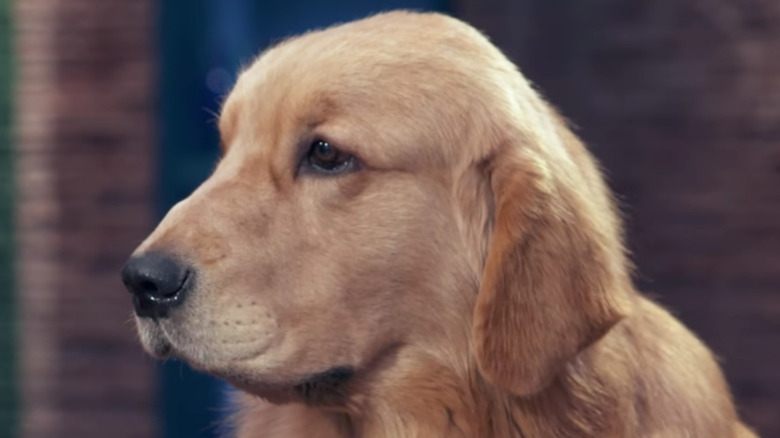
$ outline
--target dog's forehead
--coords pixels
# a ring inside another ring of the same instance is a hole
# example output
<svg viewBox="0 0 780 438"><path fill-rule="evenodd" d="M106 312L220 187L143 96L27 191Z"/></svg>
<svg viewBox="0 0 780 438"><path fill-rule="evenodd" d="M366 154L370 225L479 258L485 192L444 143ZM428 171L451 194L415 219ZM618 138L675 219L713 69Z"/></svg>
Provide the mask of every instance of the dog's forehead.
<svg viewBox="0 0 780 438"><path fill-rule="evenodd" d="M475 95L481 95L478 70L487 68L484 61L496 61L496 51L477 31L461 22L439 15L396 12L309 33L288 40L266 51L243 73L225 103L220 120L223 142L230 144L237 131L262 130L268 145L278 145L282 134L341 118L341 131L350 130L355 144L370 147L374 143L385 147L370 152L378 159L386 158L388 162L415 161L422 164L425 158L440 162L447 160L433 147L440 145L451 147L461 135L455 131L467 125L473 105L468 101ZM451 131L451 137L434 139L433 135ZM451 156L454 151L441 151Z"/></svg>

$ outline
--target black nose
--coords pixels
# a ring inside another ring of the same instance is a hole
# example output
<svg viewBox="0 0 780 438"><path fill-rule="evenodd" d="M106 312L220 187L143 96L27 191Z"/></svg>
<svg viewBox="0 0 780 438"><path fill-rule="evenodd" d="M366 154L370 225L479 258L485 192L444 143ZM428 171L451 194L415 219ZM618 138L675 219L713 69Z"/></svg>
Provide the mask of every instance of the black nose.
<svg viewBox="0 0 780 438"><path fill-rule="evenodd" d="M155 317L162 318L167 317L171 309L181 304L193 282L193 270L172 256L163 253L151 252L134 256L126 263L122 271L122 279L127 289L132 293L135 312L139 317Z"/></svg>

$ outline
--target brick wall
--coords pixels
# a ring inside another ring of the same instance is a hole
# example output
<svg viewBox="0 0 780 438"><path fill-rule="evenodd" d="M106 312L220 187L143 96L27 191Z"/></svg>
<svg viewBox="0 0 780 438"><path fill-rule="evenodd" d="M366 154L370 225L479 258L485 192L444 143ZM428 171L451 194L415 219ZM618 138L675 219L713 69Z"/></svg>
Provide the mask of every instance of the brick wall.
<svg viewBox="0 0 780 438"><path fill-rule="evenodd" d="M18 299L20 306L22 432L24 437L148 437L152 435L154 370L135 340L130 301L117 277L123 261L151 227L155 170L153 122L153 54L154 19L151 0L25 0L15 2L18 65L16 105L17 158L17 225Z"/></svg>
<svg viewBox="0 0 780 438"><path fill-rule="evenodd" d="M544 0L457 0L455 10L464 18L486 31L558 107L581 127L581 133L606 168L612 186L620 193L626 212L630 245L639 268L638 283L670 308L712 347L722 360L746 421L760 430L765 437L780 436L780 384L778 340L780 333L780 154L780 3L772 0L709 1L643 0L548 1Z"/></svg>

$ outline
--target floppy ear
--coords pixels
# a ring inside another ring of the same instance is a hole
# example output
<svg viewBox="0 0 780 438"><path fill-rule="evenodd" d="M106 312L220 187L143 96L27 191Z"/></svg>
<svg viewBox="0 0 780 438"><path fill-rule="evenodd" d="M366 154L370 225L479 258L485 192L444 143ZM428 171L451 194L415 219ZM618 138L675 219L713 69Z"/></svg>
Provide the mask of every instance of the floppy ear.
<svg viewBox="0 0 780 438"><path fill-rule="evenodd" d="M594 164L578 141L574 149L568 148L566 153L577 152L576 160L524 145L509 144L492 158L489 171L495 209L493 232L474 314L473 333L477 360L481 371L488 381L517 395L529 395L540 391L556 377L565 365L581 351L601 337L628 312L632 292L616 217L609 198Z"/></svg>

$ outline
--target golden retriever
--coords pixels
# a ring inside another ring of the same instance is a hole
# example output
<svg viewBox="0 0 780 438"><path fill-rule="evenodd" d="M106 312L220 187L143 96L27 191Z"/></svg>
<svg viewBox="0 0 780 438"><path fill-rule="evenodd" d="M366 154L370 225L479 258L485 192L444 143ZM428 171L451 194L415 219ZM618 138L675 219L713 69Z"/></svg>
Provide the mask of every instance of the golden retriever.
<svg viewBox="0 0 780 438"><path fill-rule="evenodd" d="M212 176L188 198L175 206L126 264L122 278L133 295L139 333L145 348L156 357L178 357L237 386L245 392L237 433L240 438L367 437L540 437L754 437L738 420L727 384L711 352L666 311L634 290L617 212L593 158L562 120L500 51L472 27L444 15L391 12L290 39L266 51L242 74L223 106L219 123L224 154Z"/></svg>

